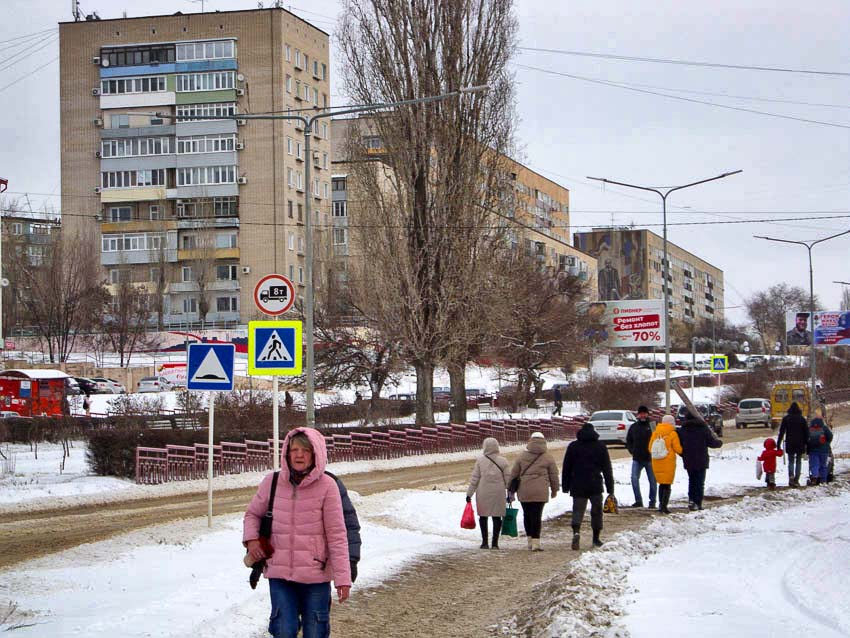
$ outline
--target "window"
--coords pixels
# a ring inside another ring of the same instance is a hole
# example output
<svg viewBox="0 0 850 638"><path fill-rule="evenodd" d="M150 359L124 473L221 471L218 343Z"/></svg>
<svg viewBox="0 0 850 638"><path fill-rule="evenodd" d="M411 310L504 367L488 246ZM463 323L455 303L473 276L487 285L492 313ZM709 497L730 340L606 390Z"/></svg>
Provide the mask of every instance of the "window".
<svg viewBox="0 0 850 638"><path fill-rule="evenodd" d="M363 139L363 144L366 149L373 150L379 150L383 148L382 142L380 136L365 136Z"/></svg>
<svg viewBox="0 0 850 638"><path fill-rule="evenodd" d="M285 47L285 59L287 62L291 62L292 60L291 48L290 45L286 44Z"/></svg>
<svg viewBox="0 0 850 638"><path fill-rule="evenodd" d="M197 313L197 300L194 298L184 298L182 303L183 307L183 313Z"/></svg>
<svg viewBox="0 0 850 638"><path fill-rule="evenodd" d="M183 266L181 269L181 282L193 282L194 280L192 269L190 266Z"/></svg>
<svg viewBox="0 0 850 638"><path fill-rule="evenodd" d="M13 235L19 235L23 234L23 224L18 222L14 222L16 223L11 224L11 231Z"/></svg>
<svg viewBox="0 0 850 638"><path fill-rule="evenodd" d="M162 206L158 205L149 205L149 220L157 220L162 219L163 214L162 211Z"/></svg>
<svg viewBox="0 0 850 638"><path fill-rule="evenodd" d="M318 89L314 87L312 90L313 92L313 102L315 106L319 106L319 93Z"/></svg>
<svg viewBox="0 0 850 638"><path fill-rule="evenodd" d="M166 169L155 169L153 170L124 171L106 172L101 173L101 185L103 189L112 188L121 188L151 186L166 186Z"/></svg>
<svg viewBox="0 0 850 638"><path fill-rule="evenodd" d="M329 185L327 182L323 182L322 185L323 198L328 199L330 194L329 191Z"/></svg>
<svg viewBox="0 0 850 638"><path fill-rule="evenodd" d="M216 280L221 281L232 281L237 280L237 264L230 264L228 265L216 265Z"/></svg>
<svg viewBox="0 0 850 638"><path fill-rule="evenodd" d="M110 284L116 284L120 282L120 269L110 269L108 273L109 281Z"/></svg>
<svg viewBox="0 0 850 638"><path fill-rule="evenodd" d="M333 228L333 245L347 245L347 228Z"/></svg>
<svg viewBox="0 0 850 638"><path fill-rule="evenodd" d="M294 185L294 176L293 169L289 168L287 168L287 182L288 186L293 187Z"/></svg>
<svg viewBox="0 0 850 638"><path fill-rule="evenodd" d="M295 53L294 66L299 69L303 68L302 65L302 56L300 50L296 48Z"/></svg>
<svg viewBox="0 0 850 638"><path fill-rule="evenodd" d="M322 137L326 139L329 137L329 131L328 124L326 123L322 123Z"/></svg>
<svg viewBox="0 0 850 638"><path fill-rule="evenodd" d="M288 235L288 248L290 251L294 250L295 241L295 237L294 233L290 232Z"/></svg>
<svg viewBox="0 0 850 638"><path fill-rule="evenodd" d="M327 65L324 63L321 64L322 69L322 73L321 76L322 80L326 80L327 78Z"/></svg>
<svg viewBox="0 0 850 638"><path fill-rule="evenodd" d="M235 134L218 134L216 135L205 135L182 137L177 138L177 153L181 154L202 153L223 152L235 150L236 137Z"/></svg>
<svg viewBox="0 0 850 638"><path fill-rule="evenodd" d="M198 246L197 237L194 235L183 235L181 238L181 250L195 250Z"/></svg>
<svg viewBox="0 0 850 638"><path fill-rule="evenodd" d="M182 43L176 45L176 56L178 61L202 60L235 58L235 42L232 40L219 40L213 41Z"/></svg>
<svg viewBox="0 0 850 638"><path fill-rule="evenodd" d="M235 102L227 102L225 103L195 104L183 105L178 105L176 111L178 118L177 122L188 121L201 121L212 116L216 117L231 116L237 114Z"/></svg>
<svg viewBox="0 0 850 638"><path fill-rule="evenodd" d="M296 142L295 145L296 155L297 159L303 159L303 154L302 143L300 142Z"/></svg>
<svg viewBox="0 0 850 638"><path fill-rule="evenodd" d="M238 216L238 199L235 197L222 197L218 198L213 198L213 209L215 217L229 217Z"/></svg>
<svg viewBox="0 0 850 638"><path fill-rule="evenodd" d="M327 152L323 152L322 155L322 167L327 170L329 163L329 156Z"/></svg>
<svg viewBox="0 0 850 638"><path fill-rule="evenodd" d="M299 274L298 280L300 284L304 284L304 268L301 266L299 266L298 271L298 276Z"/></svg>
<svg viewBox="0 0 850 638"><path fill-rule="evenodd" d="M294 216L293 211L294 205L292 200L288 200L287 203L287 217L292 220Z"/></svg>
<svg viewBox="0 0 850 638"><path fill-rule="evenodd" d="M161 273L161 269L157 267L151 267L149 271L149 281L151 282L158 283L160 278Z"/></svg>
<svg viewBox="0 0 850 638"><path fill-rule="evenodd" d="M128 78L106 79L101 81L101 91L102 95L136 94L141 93L164 92L166 89L166 76L143 76L145 77Z"/></svg>
<svg viewBox="0 0 850 638"><path fill-rule="evenodd" d="M114 139L101 140L101 156L105 158L116 157L126 157L168 154L172 152L172 145L170 137L156 137L152 138Z"/></svg>
<svg viewBox="0 0 850 638"><path fill-rule="evenodd" d="M290 264L289 267L289 278L291 281L294 280L294 265Z"/></svg>
<svg viewBox="0 0 850 638"><path fill-rule="evenodd" d="M315 178L313 184L313 195L316 197L320 197L321 194L320 189L320 180L319 178Z"/></svg>
<svg viewBox="0 0 850 638"><path fill-rule="evenodd" d="M237 312L237 297L216 297L216 312Z"/></svg>
<svg viewBox="0 0 850 638"><path fill-rule="evenodd" d="M110 128L129 128L129 115L125 114L110 114Z"/></svg>
<svg viewBox="0 0 850 638"><path fill-rule="evenodd" d="M347 201L333 201L333 217L346 217L347 213L346 209L347 205Z"/></svg>
<svg viewBox="0 0 850 638"><path fill-rule="evenodd" d="M43 261L44 253L44 246L39 245L35 246L31 245L27 247L27 254L29 261L31 265L36 266L42 265Z"/></svg>
<svg viewBox="0 0 850 638"><path fill-rule="evenodd" d="M287 154L289 155L293 155L293 142L292 138L288 137L286 138L287 148Z"/></svg>
<svg viewBox="0 0 850 638"><path fill-rule="evenodd" d="M297 221L299 222L303 222L303 206L301 203L297 204Z"/></svg>
<svg viewBox="0 0 850 638"><path fill-rule="evenodd" d="M229 232L227 233L217 233L215 237L215 248L220 249L237 248L237 236L236 232Z"/></svg>
<svg viewBox="0 0 850 638"><path fill-rule="evenodd" d="M314 60L313 63L313 76L317 78L321 77L319 73L319 64L318 60Z"/></svg>
<svg viewBox="0 0 850 638"><path fill-rule="evenodd" d="M293 80L292 76L291 76L287 74L286 76L285 83L285 88L286 92L291 94L292 92Z"/></svg>
<svg viewBox="0 0 850 638"><path fill-rule="evenodd" d="M236 166L231 165L229 166L215 166L184 168L177 168L177 186L201 185L206 184L215 184L236 183Z"/></svg>
<svg viewBox="0 0 850 638"><path fill-rule="evenodd" d="M132 216L132 207L109 207L109 222L123 222L130 221Z"/></svg>
<svg viewBox="0 0 850 638"><path fill-rule="evenodd" d="M303 255L304 253L304 249L305 243L304 238L299 236L298 239L298 246L297 253Z"/></svg>
<svg viewBox="0 0 850 638"><path fill-rule="evenodd" d="M327 94L323 93L322 96L323 108L326 109L328 108L328 98Z"/></svg>
<svg viewBox="0 0 850 638"><path fill-rule="evenodd" d="M346 191L346 178L334 178L332 181L332 191Z"/></svg>
<svg viewBox="0 0 850 638"><path fill-rule="evenodd" d="M232 71L219 71L214 72L183 74L178 74L176 77L177 92L191 92L233 89L235 85L235 73Z"/></svg>
<svg viewBox="0 0 850 638"><path fill-rule="evenodd" d="M150 46L118 47L101 50L100 56L110 67L121 66L146 65L154 65L162 63L173 63L175 59L175 45L148 45Z"/></svg>

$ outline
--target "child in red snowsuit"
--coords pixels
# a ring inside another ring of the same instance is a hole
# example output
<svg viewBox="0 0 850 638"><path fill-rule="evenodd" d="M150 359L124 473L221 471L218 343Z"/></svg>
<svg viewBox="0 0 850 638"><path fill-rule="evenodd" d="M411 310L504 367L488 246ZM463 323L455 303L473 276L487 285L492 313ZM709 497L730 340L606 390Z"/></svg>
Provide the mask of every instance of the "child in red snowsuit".
<svg viewBox="0 0 850 638"><path fill-rule="evenodd" d="M774 438L769 438L764 441L764 450L758 458L762 463L767 487L772 490L776 488L775 478L776 466L776 459L784 455L783 450L777 448Z"/></svg>

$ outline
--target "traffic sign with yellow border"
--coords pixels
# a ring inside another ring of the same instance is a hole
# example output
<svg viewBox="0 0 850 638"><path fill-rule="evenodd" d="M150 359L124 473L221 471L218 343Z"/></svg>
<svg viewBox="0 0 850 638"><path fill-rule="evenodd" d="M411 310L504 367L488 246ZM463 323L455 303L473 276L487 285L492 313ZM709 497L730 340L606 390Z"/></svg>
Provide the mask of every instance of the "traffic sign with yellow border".
<svg viewBox="0 0 850 638"><path fill-rule="evenodd" d="M273 321L251 321L248 325L248 375L253 376L296 376L302 374L302 321Z"/></svg>
<svg viewBox="0 0 850 638"><path fill-rule="evenodd" d="M717 373L723 373L728 372L728 356L724 355L712 355L710 359L710 371Z"/></svg>

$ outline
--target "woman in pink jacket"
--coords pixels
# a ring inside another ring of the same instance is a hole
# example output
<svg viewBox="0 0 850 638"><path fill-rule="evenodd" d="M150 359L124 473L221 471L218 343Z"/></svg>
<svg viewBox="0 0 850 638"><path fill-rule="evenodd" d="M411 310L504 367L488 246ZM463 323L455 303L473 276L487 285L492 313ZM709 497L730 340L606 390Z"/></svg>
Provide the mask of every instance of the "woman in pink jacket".
<svg viewBox="0 0 850 638"><path fill-rule="evenodd" d="M270 541L273 551L270 556L264 551L259 540L260 523L267 510L272 478L272 473L263 479L245 514L243 529L243 542L252 561L266 560L265 574L270 583L271 609L269 632L276 638L295 638L300 625L304 638L327 638L331 632L329 619L331 599L330 581L334 580L340 603L349 597L351 582L347 538L339 489L334 479L324 473L327 463L327 453L323 435L314 429L301 427L289 432L283 442L281 468L274 498L272 531Z"/></svg>

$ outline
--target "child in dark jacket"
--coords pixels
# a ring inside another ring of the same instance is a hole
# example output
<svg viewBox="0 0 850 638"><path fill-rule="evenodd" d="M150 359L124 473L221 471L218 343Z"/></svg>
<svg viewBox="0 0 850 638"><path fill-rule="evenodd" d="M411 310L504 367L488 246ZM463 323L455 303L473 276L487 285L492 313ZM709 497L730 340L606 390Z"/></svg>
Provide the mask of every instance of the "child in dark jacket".
<svg viewBox="0 0 850 638"><path fill-rule="evenodd" d="M784 454L782 450L777 448L774 438L769 438L764 441L764 450L758 458L762 463L767 488L771 490L776 489L775 477L776 467L776 459Z"/></svg>

